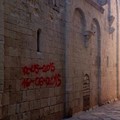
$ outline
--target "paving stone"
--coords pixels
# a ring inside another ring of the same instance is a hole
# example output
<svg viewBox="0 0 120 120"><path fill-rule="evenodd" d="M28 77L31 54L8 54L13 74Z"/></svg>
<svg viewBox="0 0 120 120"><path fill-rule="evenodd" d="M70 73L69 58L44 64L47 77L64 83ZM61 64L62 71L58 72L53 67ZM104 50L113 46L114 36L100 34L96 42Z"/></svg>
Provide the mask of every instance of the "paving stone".
<svg viewBox="0 0 120 120"><path fill-rule="evenodd" d="M65 119L68 120L120 120L120 101L117 101L117 102L109 104L108 106L108 104L100 107L95 108L94 110L80 113L76 114L76 115L69 119Z"/></svg>

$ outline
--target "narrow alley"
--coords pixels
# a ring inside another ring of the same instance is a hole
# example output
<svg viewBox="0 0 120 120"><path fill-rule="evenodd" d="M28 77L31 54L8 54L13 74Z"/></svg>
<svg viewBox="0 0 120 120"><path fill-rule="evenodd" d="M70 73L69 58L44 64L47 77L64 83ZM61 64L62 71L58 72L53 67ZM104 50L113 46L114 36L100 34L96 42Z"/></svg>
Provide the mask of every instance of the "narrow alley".
<svg viewBox="0 0 120 120"><path fill-rule="evenodd" d="M96 108L92 110L92 109L88 111L84 112L79 112L81 113L75 114L72 118L68 119L64 119L67 120L120 120L120 101L118 101L116 102L104 105L100 107L96 107Z"/></svg>
<svg viewBox="0 0 120 120"><path fill-rule="evenodd" d="M120 0L0 0L0 120L73 120L120 120Z"/></svg>

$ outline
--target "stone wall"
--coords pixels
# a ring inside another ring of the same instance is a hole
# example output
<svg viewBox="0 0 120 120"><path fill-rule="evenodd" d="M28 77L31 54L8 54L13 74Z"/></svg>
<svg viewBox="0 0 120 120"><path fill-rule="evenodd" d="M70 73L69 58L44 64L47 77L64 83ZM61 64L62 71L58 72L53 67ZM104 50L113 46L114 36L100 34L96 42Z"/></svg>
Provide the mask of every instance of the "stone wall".
<svg viewBox="0 0 120 120"><path fill-rule="evenodd" d="M54 120L61 120L61 117L63 117L63 104L64 92L63 94L64 86L64 50L65 52L64 43L64 26L65 22L64 19L64 2L57 3L57 7L54 3L48 1L32 0L9 0L11 1L6 0L4 4L4 29L5 33L4 37L5 41L5 68L4 97L3 104L4 106L3 117L5 120L9 119L10 120L45 120L49 119ZM39 47L39 52L37 48L37 47Z"/></svg>
<svg viewBox="0 0 120 120"><path fill-rule="evenodd" d="M117 88L118 86L117 90L118 92L117 93L119 99L120 97L120 62L119 64L120 57L119 53L120 53L119 38L120 40L119 32L120 34L120 9L119 11L120 4L119 0L115 1L117 2L116 5L116 11L118 14L116 18L117 23L116 24L116 30L117 28L116 37L116 46L117 50L116 48L117 62L116 61L117 69Z"/></svg>
<svg viewBox="0 0 120 120"><path fill-rule="evenodd" d="M115 31L112 29L117 27L116 26L116 17L113 22L109 21L108 17L115 16L116 16L116 2L112 0L109 7L109 3L102 7L97 4L96 4L90 0L90 1L86 0L86 1L82 0L79 3L79 0L74 1L74 0L68 3L67 10L67 15L68 13L67 20L67 34L66 38L67 42L67 52L66 50L67 58L67 65L66 63L67 69L67 73L66 77L67 81L67 89L66 87L67 94L66 99L67 103L66 107L68 111L67 110L68 114L71 109L72 109L73 114L81 110L85 110L95 106L103 104L111 100L113 100L118 97L117 96L116 92L117 94L116 63L116 28Z"/></svg>
<svg viewBox="0 0 120 120"><path fill-rule="evenodd" d="M1 15L0 20L0 120L2 117L2 101L4 93L3 93L4 79L4 11L3 0L1 0L0 3L0 17Z"/></svg>
<svg viewBox="0 0 120 120"><path fill-rule="evenodd" d="M118 37L119 29L119 16L117 17L116 1L113 0L102 7L91 0L40 0L4 0L4 5L1 0L1 12L0 13L1 17L0 21L1 25L0 34L0 54L1 52L0 61L0 81L0 101L1 106L0 111L0 117L4 120L60 120L64 117L72 116L74 113L92 108L98 105L101 105L119 97L119 64L119 35Z"/></svg>

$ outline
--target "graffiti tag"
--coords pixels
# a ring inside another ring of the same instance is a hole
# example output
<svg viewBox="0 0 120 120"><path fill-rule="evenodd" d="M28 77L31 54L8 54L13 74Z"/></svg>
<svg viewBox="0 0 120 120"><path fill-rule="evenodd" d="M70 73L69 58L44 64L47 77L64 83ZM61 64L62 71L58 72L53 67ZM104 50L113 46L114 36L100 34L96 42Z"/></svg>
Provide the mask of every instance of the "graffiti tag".
<svg viewBox="0 0 120 120"><path fill-rule="evenodd" d="M25 66L22 68L22 72L24 76L22 79L22 81L21 85L25 88L27 88L31 86L31 85L40 86L44 86L42 85L48 86L59 87L61 84L61 76L60 74L56 72L56 69L54 63L48 63L50 64L45 64L41 66L37 64L34 64L30 66ZM48 72L50 72L53 74L50 76L38 76L40 72L44 73L44 74ZM35 78L33 79L34 78L25 77L30 74L33 73L35 74Z"/></svg>

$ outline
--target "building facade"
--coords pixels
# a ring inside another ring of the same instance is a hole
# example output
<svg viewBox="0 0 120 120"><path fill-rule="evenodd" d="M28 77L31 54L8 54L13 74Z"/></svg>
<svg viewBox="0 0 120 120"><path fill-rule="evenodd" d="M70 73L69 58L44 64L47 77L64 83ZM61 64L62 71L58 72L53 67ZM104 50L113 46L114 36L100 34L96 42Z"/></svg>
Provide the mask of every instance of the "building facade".
<svg viewBox="0 0 120 120"><path fill-rule="evenodd" d="M119 53L120 49L119 42L120 23L119 14L119 1L117 0L106 1L96 0L0 0L0 52L1 53L0 60L0 120L60 120L63 118L70 117L76 113L82 111L119 99L120 95L120 82L119 62L120 58Z"/></svg>

